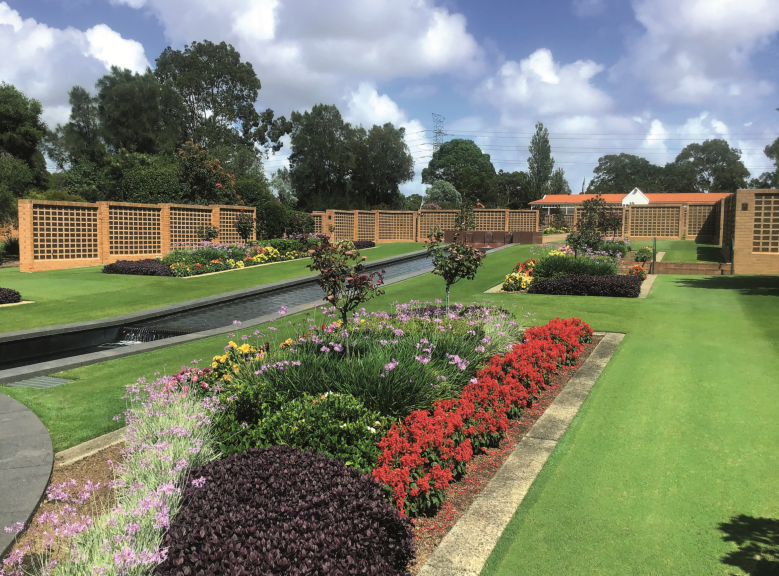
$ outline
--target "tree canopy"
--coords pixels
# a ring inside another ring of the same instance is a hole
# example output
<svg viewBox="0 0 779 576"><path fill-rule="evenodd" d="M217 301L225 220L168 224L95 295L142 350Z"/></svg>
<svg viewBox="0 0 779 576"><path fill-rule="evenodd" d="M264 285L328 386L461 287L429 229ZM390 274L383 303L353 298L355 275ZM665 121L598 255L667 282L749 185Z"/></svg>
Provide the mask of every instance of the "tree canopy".
<svg viewBox="0 0 779 576"><path fill-rule="evenodd" d="M396 128L392 123L386 123L382 126L375 125L366 133L362 130L357 130L356 162L354 178L354 185L366 198L368 205L384 204L395 207L404 203L400 196L399 185L409 181L414 177L414 160L405 141L405 127Z"/></svg>
<svg viewBox="0 0 779 576"><path fill-rule="evenodd" d="M537 122L535 132L531 139L529 147L528 168L528 177L531 193L531 197L530 201L541 199L546 194L549 187L549 183L554 169L554 160L551 155L551 148L548 131L541 122Z"/></svg>
<svg viewBox="0 0 779 576"><path fill-rule="evenodd" d="M424 203L432 203L440 205L442 203L448 203L452 204L456 207L460 206L462 202L462 198L460 194L454 186L448 182L443 180L438 180L426 189L426 194L424 198Z"/></svg>
<svg viewBox="0 0 779 576"><path fill-rule="evenodd" d="M461 194L464 201L471 203L478 201L487 206L497 206L500 200L495 169L488 154L483 153L476 143L470 140L460 139L454 139L442 144L440 148L435 152L427 167L422 170L422 183L431 185L438 180L442 180L452 184L457 191Z"/></svg>
<svg viewBox="0 0 779 576"><path fill-rule="evenodd" d="M734 192L740 188L745 188L750 173L741 160L741 154L740 150L730 147L726 141L721 139L713 139L687 145L677 157L674 163L679 166L689 165L695 171L696 179L696 187L698 191L723 191Z"/></svg>
<svg viewBox="0 0 779 576"><path fill-rule="evenodd" d="M46 172L45 160L39 150L39 146L47 133L47 127L41 118L43 108L37 100L28 97L11 84L0 82L0 151L26 163L35 179L40 183Z"/></svg>

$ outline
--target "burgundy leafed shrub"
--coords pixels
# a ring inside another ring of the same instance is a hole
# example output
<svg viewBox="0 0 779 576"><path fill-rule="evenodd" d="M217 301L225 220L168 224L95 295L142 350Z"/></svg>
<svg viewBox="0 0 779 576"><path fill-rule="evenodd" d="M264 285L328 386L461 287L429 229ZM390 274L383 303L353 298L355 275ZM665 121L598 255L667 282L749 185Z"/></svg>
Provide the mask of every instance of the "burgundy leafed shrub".
<svg viewBox="0 0 779 576"><path fill-rule="evenodd" d="M167 559L155 570L158 575L184 576L235 575L405 575L414 551L412 532L407 520L383 499L381 487L375 481L338 461L308 451L304 452L287 446L274 446L235 454L192 471L190 484L185 490L182 508L173 521L163 543L169 550Z"/></svg>
<svg viewBox="0 0 779 576"><path fill-rule="evenodd" d="M161 261L153 259L142 259L144 260L131 261L121 260L105 266L101 272L109 274L142 275L149 276L173 276L173 273L169 266Z"/></svg>
<svg viewBox="0 0 779 576"><path fill-rule="evenodd" d="M375 247L375 242L368 240L359 240L353 242L354 246L355 249L360 250L368 248L372 248Z"/></svg>
<svg viewBox="0 0 779 576"><path fill-rule="evenodd" d="M0 288L0 305L5 304L9 304L21 302L21 296L19 292L15 290L6 288Z"/></svg>
<svg viewBox="0 0 779 576"><path fill-rule="evenodd" d="M560 295L603 296L620 297L639 297L642 281L639 276L602 276L580 275L568 275L534 282L529 286L528 293L535 294Z"/></svg>

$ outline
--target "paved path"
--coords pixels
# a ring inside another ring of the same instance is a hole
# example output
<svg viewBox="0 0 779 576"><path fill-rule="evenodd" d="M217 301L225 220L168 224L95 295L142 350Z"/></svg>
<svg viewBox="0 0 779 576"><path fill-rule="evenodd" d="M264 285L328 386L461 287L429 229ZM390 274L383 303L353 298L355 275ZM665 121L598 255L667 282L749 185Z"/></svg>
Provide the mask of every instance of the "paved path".
<svg viewBox="0 0 779 576"><path fill-rule="evenodd" d="M18 522L28 522L42 497L49 481L53 465L53 452L51 439L47 430L38 417L25 406L4 394L0 393L0 557L7 553L14 539L14 534L5 532L3 528Z"/></svg>

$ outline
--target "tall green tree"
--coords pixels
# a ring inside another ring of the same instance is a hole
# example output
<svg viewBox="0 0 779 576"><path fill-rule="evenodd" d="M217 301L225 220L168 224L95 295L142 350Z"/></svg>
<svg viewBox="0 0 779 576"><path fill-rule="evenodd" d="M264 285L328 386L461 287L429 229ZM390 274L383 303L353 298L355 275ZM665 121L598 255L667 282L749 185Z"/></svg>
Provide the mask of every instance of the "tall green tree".
<svg viewBox="0 0 779 576"><path fill-rule="evenodd" d="M483 153L479 147L471 140L454 139L442 144L440 148L434 153L427 167L422 172L422 183L430 185L439 180L443 180L453 185L462 196L464 201L471 203L478 201L489 207L496 207L500 202L500 198L495 169L488 154Z"/></svg>
<svg viewBox="0 0 779 576"><path fill-rule="evenodd" d="M541 122L537 122L535 128L537 129L532 137L529 147L528 168L528 174L532 196L531 201L541 199L547 192L549 181L554 169L554 160L551 154L551 148L548 131Z"/></svg>
<svg viewBox="0 0 779 576"><path fill-rule="evenodd" d="M142 74L112 66L109 73L96 81L98 114L100 123L100 132L107 147L114 152L123 149L133 152L155 154L163 152L172 153L185 142L185 111L183 98L168 84L161 84L149 68Z"/></svg>
<svg viewBox="0 0 779 576"><path fill-rule="evenodd" d="M549 194L564 195L570 195L572 192L565 176L564 169L562 168L557 168L552 173L548 186Z"/></svg>
<svg viewBox="0 0 779 576"><path fill-rule="evenodd" d="M292 128L283 116L275 119L273 111L268 109L260 113L255 108L261 83L250 62L241 62L240 52L224 42L217 44L207 40L186 45L183 51L166 48L156 60L155 74L160 82L172 86L183 97L186 110L185 126L188 139L208 147L221 144L249 146L255 144L277 151L282 147L281 138Z"/></svg>
<svg viewBox="0 0 779 576"><path fill-rule="evenodd" d="M293 190L290 170L286 166L278 169L271 174L270 187L275 193L281 203L288 208L294 208L298 202L298 198L293 194Z"/></svg>
<svg viewBox="0 0 779 576"><path fill-rule="evenodd" d="M45 180L46 170L45 160L39 149L48 129L41 116L43 110L40 102L27 96L12 85L0 81L0 151L26 163L38 185L42 185Z"/></svg>
<svg viewBox="0 0 779 576"><path fill-rule="evenodd" d="M741 153L739 149L733 148L723 139L705 140L702 144L696 143L690 144L683 149L675 160L675 164L680 165L689 164L696 172L696 187L698 191L711 191L734 192L738 189L746 187L750 173L741 160Z"/></svg>
<svg viewBox="0 0 779 576"><path fill-rule="evenodd" d="M779 137L774 142L768 145L764 149L764 154L775 163L775 170L771 172L764 172L758 177L751 180L749 184L749 188L760 189L774 189L779 188Z"/></svg>
<svg viewBox="0 0 779 576"><path fill-rule="evenodd" d="M405 141L405 127L396 128L392 123L386 123L382 126L375 125L366 133L358 130L356 134L359 141L356 145L357 150L353 184L365 197L368 205L386 204L394 207L402 200L399 190L400 185L411 180L414 175L414 160Z"/></svg>
<svg viewBox="0 0 779 576"><path fill-rule="evenodd" d="M60 169L73 164L82 159L94 164L102 163L105 155L105 147L100 137L99 113L96 98L92 97L87 90L79 86L74 86L68 93L71 110L68 122L64 125L57 125L54 131L48 133L46 144L47 153Z"/></svg>
<svg viewBox="0 0 779 576"><path fill-rule="evenodd" d="M0 152L0 184L12 194L16 198L22 198L28 190L34 186L35 182L35 177L33 172L27 164L22 160L16 158L5 152Z"/></svg>
<svg viewBox="0 0 779 576"><path fill-rule="evenodd" d="M533 196L529 178L527 173L523 171L505 172L500 169L497 175L497 179L500 197L500 205L508 206L513 209L523 209L527 208Z"/></svg>
<svg viewBox="0 0 779 576"><path fill-rule="evenodd" d="M662 175L664 169L653 164L646 159L632 154L621 153L602 156L593 171L595 175L591 180L587 189L587 193L594 194L627 194L637 187L644 192L658 192L663 191Z"/></svg>
<svg viewBox="0 0 779 576"><path fill-rule="evenodd" d="M451 204L459 208L462 202L462 198L460 194L454 186L448 182L443 180L438 180L426 189L426 194L424 199L425 203L431 203L440 205L443 203Z"/></svg>
<svg viewBox="0 0 779 576"><path fill-rule="evenodd" d="M356 165L355 127L344 121L336 105L316 104L309 113L292 112L291 117L292 126L291 139L292 153L289 158L291 183L298 200L298 209L305 211L333 209L349 209L365 206L364 199L360 198L352 185L352 175Z"/></svg>

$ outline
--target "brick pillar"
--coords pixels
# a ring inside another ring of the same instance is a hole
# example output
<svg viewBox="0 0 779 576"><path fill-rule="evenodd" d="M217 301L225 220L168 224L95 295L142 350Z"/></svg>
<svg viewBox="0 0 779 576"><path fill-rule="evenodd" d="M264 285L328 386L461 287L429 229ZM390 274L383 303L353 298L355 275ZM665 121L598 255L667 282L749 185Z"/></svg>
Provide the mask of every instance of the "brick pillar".
<svg viewBox="0 0 779 576"><path fill-rule="evenodd" d="M103 265L111 262L110 245L110 206L108 202L97 202L98 213L97 216L98 240L98 257Z"/></svg>
<svg viewBox="0 0 779 576"><path fill-rule="evenodd" d="M680 204L679 209L679 231L678 235L679 239L681 239L686 227L686 207Z"/></svg>
<svg viewBox="0 0 779 576"><path fill-rule="evenodd" d="M509 231L509 212L510 212L507 208L504 212L504 226L503 231L505 232Z"/></svg>
<svg viewBox="0 0 779 576"><path fill-rule="evenodd" d="M419 217L418 212L412 212L413 220L413 228L414 232L412 234L412 241L416 242L419 235Z"/></svg>
<svg viewBox="0 0 779 576"><path fill-rule="evenodd" d="M540 229L540 210L535 210L535 226L534 231L539 233Z"/></svg>
<svg viewBox="0 0 779 576"><path fill-rule="evenodd" d="M354 213L353 229L352 240L356 242L359 238L359 211L355 210Z"/></svg>
<svg viewBox="0 0 779 576"><path fill-rule="evenodd" d="M330 231L330 227L334 226L335 220L334 214L335 210L326 210L324 214L322 219L322 223L323 233L331 237L331 241L335 239L333 237L334 233Z"/></svg>
<svg viewBox="0 0 779 576"><path fill-rule="evenodd" d="M374 217L374 242L378 244L379 238L379 211L373 211Z"/></svg>
<svg viewBox="0 0 779 576"><path fill-rule="evenodd" d="M251 240L256 241L256 221L257 216L256 212L256 208L252 208L251 211L252 215L254 219L255 225L252 230L252 233Z"/></svg>
<svg viewBox="0 0 779 576"><path fill-rule="evenodd" d="M34 252L33 248L34 238L32 217L33 207L33 201L28 199L18 200L19 226L20 258L20 272L34 272Z"/></svg>
<svg viewBox="0 0 779 576"><path fill-rule="evenodd" d="M211 226L219 228L219 235L216 240L216 241L221 243L221 235L222 237L220 222L220 206L211 206Z"/></svg>
<svg viewBox="0 0 779 576"><path fill-rule="evenodd" d="M164 255L168 253L171 249L171 231L170 208L170 204L160 204L160 252Z"/></svg>
<svg viewBox="0 0 779 576"><path fill-rule="evenodd" d="M725 199L722 199L717 202L717 204L719 211L719 239L718 244L722 247L723 242L724 228L725 203Z"/></svg>
<svg viewBox="0 0 779 576"><path fill-rule="evenodd" d="M627 235L628 230L626 226L629 209L629 206L622 206L622 226L621 235L624 239Z"/></svg>

